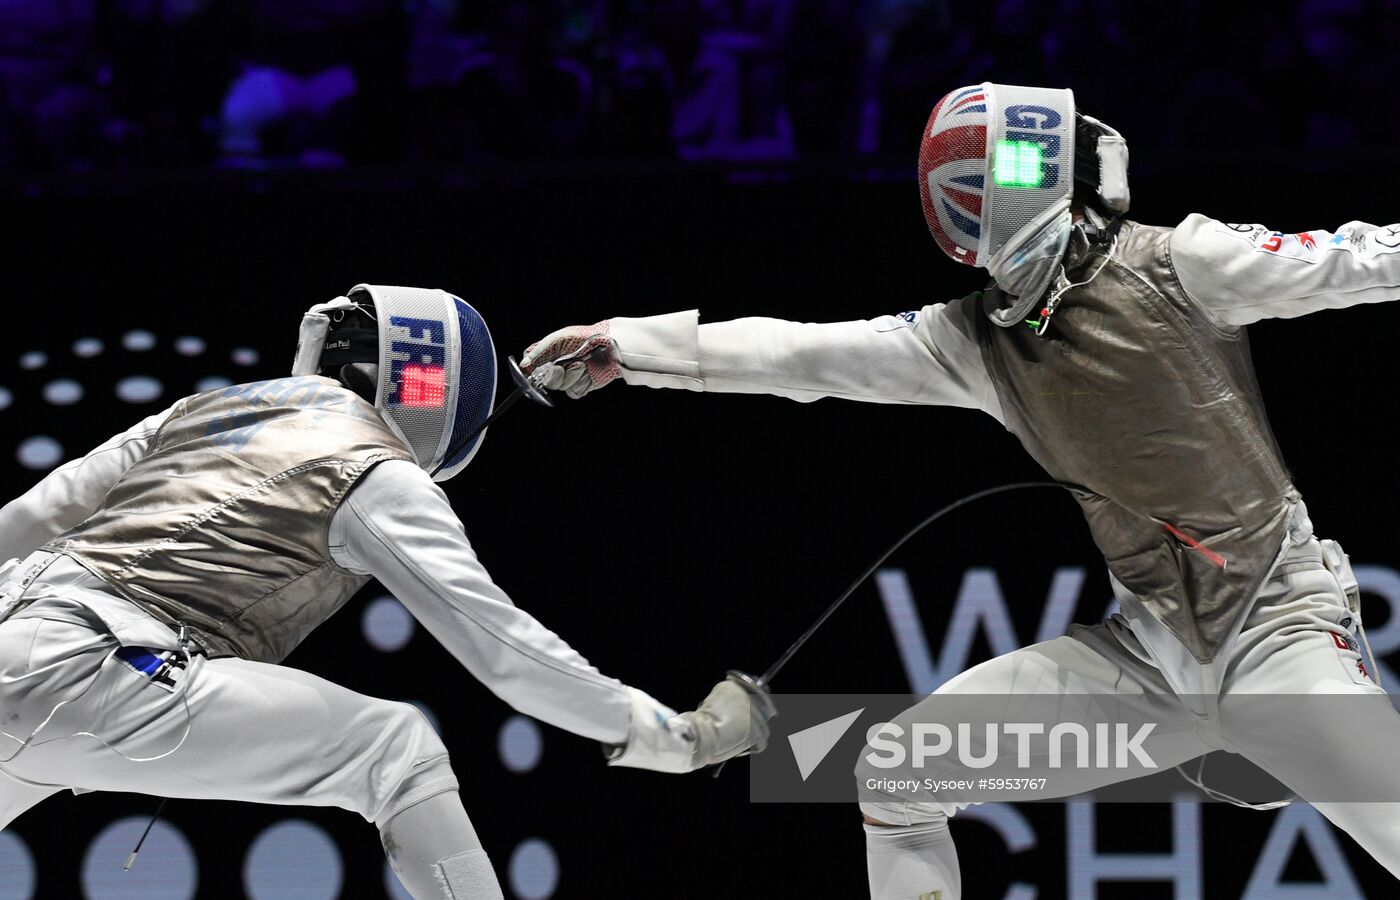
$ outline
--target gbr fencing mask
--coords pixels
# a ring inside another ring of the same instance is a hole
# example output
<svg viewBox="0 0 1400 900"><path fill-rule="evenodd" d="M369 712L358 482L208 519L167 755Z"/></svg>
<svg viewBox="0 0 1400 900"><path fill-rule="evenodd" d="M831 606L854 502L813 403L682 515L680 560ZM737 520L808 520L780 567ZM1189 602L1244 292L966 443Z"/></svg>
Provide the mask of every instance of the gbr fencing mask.
<svg viewBox="0 0 1400 900"><path fill-rule="evenodd" d="M471 435L492 412L497 376L494 347L487 325L473 306L443 290L361 284L331 303L314 305L304 316L292 375L324 373L336 378L348 366L346 374L365 380L366 394L373 393L373 404L412 452L419 466L440 483L465 468L480 446L486 432Z"/></svg>
<svg viewBox="0 0 1400 900"><path fill-rule="evenodd" d="M1022 321L1062 271L1062 263L1074 226L1070 206L1076 177L1088 183L1101 206L1112 215L1128 209L1126 144L1116 131L1087 116L1077 115L1072 91L985 83L952 91L936 104L923 136L918 164L924 216L939 247L954 260L987 269L1008 298L1008 304L988 312L995 324L1009 326ZM1088 146L1076 147L1076 133Z"/></svg>

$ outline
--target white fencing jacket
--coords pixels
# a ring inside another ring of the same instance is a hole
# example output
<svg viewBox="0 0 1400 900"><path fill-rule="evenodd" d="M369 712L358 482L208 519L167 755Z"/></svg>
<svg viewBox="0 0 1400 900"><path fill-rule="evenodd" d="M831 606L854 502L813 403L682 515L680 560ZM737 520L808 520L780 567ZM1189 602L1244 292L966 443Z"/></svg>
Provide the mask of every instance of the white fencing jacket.
<svg viewBox="0 0 1400 900"><path fill-rule="evenodd" d="M445 494L417 465L400 459L379 463L361 477L332 518L329 543L333 560L348 571L376 577L470 673L516 710L576 734L625 749L615 753L612 763L681 772L688 768L693 747L667 722L675 713L646 694L602 673L557 635L512 602L479 561ZM171 410L164 411L111 438L85 456L57 468L26 493L0 509L0 560L25 558L49 540L91 516L123 473L142 456ZM171 629L113 591L106 598L84 593L81 603L93 608L123 644L173 649Z"/></svg>
<svg viewBox="0 0 1400 900"><path fill-rule="evenodd" d="M979 409L1005 424L996 389L984 363L975 328L982 308L976 296L867 320L812 325L760 317L700 325L696 310L643 318L614 318L611 331L627 383L701 391L773 394L804 402L830 397L885 403L952 406ZM1194 214L1178 225L1170 239L1170 258L1182 287L1213 323L1227 333L1266 318L1289 318L1320 310L1400 298L1400 225L1381 227L1352 221L1334 231L1283 233L1258 225L1230 225ZM1182 693L1200 693L1213 679L1195 670L1182 644L1134 605L1134 597L1116 582L1114 587L1139 637ZM1286 543L1299 542L1312 537L1305 509L1300 503Z"/></svg>
<svg viewBox="0 0 1400 900"><path fill-rule="evenodd" d="M612 329L626 383L698 391L771 394L805 402L830 397L885 403L955 406L982 410L1001 421L1000 409L976 342L975 305L953 302L868 320L814 324L755 317L698 325L698 310L641 318L613 318ZM1381 227L1353 221L1332 232L1320 230L1291 234L1272 231L1261 225L1232 225L1194 213L1177 226L1170 249L1181 284L1222 328L1232 329L1268 318L1292 318L1316 311L1400 299L1400 224Z"/></svg>

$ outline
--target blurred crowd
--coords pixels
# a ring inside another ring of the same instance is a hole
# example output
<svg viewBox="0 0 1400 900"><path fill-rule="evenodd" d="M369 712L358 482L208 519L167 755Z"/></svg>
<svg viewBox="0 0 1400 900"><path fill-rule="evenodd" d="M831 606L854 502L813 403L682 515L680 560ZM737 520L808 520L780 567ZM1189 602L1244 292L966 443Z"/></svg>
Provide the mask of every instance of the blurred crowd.
<svg viewBox="0 0 1400 900"><path fill-rule="evenodd" d="M1163 4L1079 0L630 0L0 0L0 171L49 172L199 168L339 167L349 164L454 164L490 160L783 160L797 158L914 158L920 129L935 99L952 87L984 80L1074 87L1081 106L1119 127L1133 141L1165 141L1196 151L1333 151L1381 145L1398 137L1400 121L1378 102L1399 64L1389 51L1400 43L1400 16L1388 0L1322 0L1261 4L1188 0Z"/></svg>

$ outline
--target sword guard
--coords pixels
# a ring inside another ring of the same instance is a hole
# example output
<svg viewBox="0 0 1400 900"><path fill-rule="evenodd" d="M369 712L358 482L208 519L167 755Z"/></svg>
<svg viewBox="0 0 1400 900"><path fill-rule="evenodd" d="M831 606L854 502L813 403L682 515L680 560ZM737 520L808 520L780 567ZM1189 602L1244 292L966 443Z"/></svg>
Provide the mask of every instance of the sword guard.
<svg viewBox="0 0 1400 900"><path fill-rule="evenodd" d="M726 680L736 683L747 692L754 702L759 703L767 714L766 718L772 718L776 713L776 707L766 684L761 676L757 677L738 670L728 670L726 674ZM713 766L711 777L715 779L719 778L728 760Z"/></svg>
<svg viewBox="0 0 1400 900"><path fill-rule="evenodd" d="M547 407L552 407L553 403L542 388L536 384L532 377L524 374L514 356L507 356L508 367L513 381L522 393L531 400Z"/></svg>
<svg viewBox="0 0 1400 900"><path fill-rule="evenodd" d="M776 707L772 699L769 689L761 676L757 677L738 670L727 670L726 679L737 684L761 705L769 718L776 714Z"/></svg>

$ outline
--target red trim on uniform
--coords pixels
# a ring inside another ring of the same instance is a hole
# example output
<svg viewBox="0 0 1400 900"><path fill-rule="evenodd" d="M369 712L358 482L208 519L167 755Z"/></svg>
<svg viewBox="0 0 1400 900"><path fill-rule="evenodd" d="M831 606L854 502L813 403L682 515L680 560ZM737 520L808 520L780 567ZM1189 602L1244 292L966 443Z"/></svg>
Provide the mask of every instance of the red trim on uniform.
<svg viewBox="0 0 1400 900"><path fill-rule="evenodd" d="M1222 569L1226 569L1227 561L1223 556L1207 547L1171 524L1163 522L1163 528L1191 549L1200 553L1204 556L1213 564Z"/></svg>

